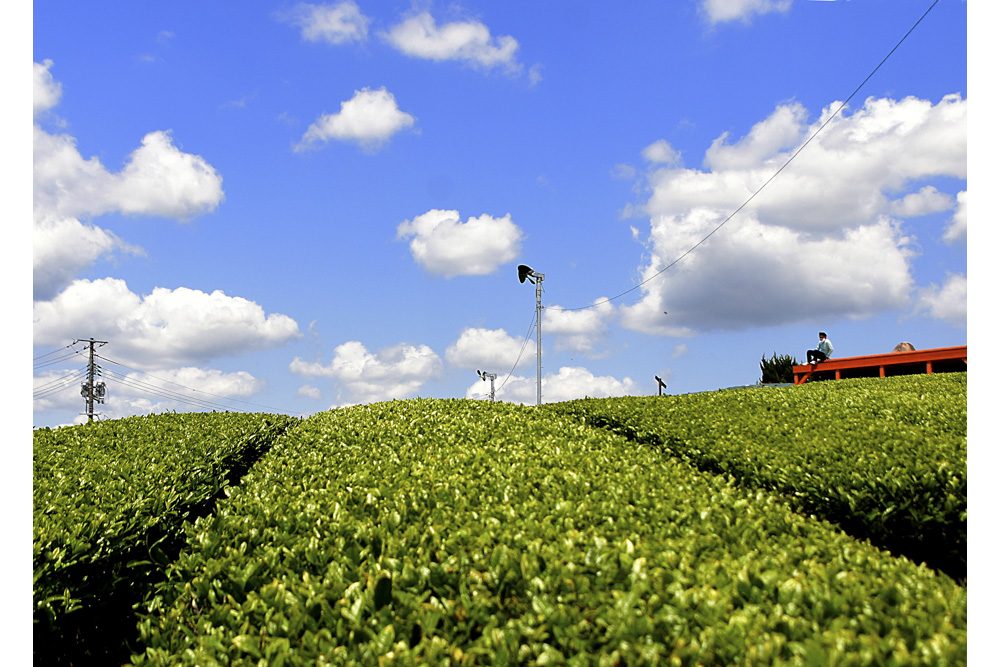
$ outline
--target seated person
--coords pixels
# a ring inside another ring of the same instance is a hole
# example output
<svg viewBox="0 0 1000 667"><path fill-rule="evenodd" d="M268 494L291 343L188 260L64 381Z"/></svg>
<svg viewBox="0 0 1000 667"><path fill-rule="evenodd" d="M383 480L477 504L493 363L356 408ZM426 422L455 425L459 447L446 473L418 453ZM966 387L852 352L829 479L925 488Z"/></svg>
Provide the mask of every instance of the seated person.
<svg viewBox="0 0 1000 667"><path fill-rule="evenodd" d="M819 332L819 342L816 348L807 351L807 362L812 365L828 359L832 356L833 348L832 344L827 337L825 332Z"/></svg>

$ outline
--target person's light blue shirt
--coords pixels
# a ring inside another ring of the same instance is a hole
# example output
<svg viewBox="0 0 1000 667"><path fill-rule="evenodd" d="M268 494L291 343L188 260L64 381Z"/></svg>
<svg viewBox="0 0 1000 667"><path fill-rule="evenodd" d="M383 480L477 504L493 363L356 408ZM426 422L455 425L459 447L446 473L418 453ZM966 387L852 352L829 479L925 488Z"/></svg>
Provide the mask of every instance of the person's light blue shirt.
<svg viewBox="0 0 1000 667"><path fill-rule="evenodd" d="M826 339L821 340L817 346L817 350L824 353L827 358L831 358L832 356L833 348L832 344L828 338L824 338Z"/></svg>

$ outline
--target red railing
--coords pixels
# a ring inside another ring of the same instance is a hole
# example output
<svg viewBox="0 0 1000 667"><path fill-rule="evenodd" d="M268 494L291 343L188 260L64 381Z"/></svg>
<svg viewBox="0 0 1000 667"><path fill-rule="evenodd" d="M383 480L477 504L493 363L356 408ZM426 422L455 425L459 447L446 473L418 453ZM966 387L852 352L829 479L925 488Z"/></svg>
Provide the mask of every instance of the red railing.
<svg viewBox="0 0 1000 667"><path fill-rule="evenodd" d="M800 385L811 379L844 379L856 377L885 377L891 375L902 375L963 370L967 369L967 346L961 346L840 358L833 358L813 365L807 364L793 366L794 384Z"/></svg>

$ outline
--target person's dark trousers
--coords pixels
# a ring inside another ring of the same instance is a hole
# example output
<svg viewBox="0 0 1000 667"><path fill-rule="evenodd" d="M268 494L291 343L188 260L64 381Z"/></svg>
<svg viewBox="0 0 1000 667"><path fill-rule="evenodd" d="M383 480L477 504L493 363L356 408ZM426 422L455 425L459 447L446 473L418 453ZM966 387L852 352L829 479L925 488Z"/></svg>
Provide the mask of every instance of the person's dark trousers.
<svg viewBox="0 0 1000 667"><path fill-rule="evenodd" d="M807 360L809 364L810 364L826 360L827 358L826 354L821 351L817 350L807 350Z"/></svg>

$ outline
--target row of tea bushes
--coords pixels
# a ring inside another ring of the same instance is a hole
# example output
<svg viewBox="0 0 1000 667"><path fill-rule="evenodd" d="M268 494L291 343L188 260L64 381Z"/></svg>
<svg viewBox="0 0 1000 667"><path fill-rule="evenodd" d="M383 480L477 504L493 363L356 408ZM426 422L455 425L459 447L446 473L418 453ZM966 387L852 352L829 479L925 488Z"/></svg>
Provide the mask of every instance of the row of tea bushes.
<svg viewBox="0 0 1000 667"><path fill-rule="evenodd" d="M583 399L544 407L554 415L581 419L588 425L608 428L635 441L654 445L702 470L734 477L742 485L784 495L798 510L831 520L853 535L945 571L960 581L966 577L967 511L967 374L954 373L820 382L778 389L750 388L670 397Z"/></svg>
<svg viewBox="0 0 1000 667"><path fill-rule="evenodd" d="M583 665L649 665L964 664L966 644L966 592L951 579L853 539L828 524L794 513L785 502L764 492L739 488L725 477L702 473L653 449L630 444L620 436L528 407L454 400L411 400L347 408L312 416L282 438L213 514L188 525L188 544L143 607L138 628L143 649L131 657L135 665Z"/></svg>
<svg viewBox="0 0 1000 667"><path fill-rule="evenodd" d="M272 444L276 437L299 419L280 415L233 413L192 413L134 417L72 427L34 430L33 467L33 523L34 613L38 638L38 624L54 628L67 613L92 607L111 595L120 596L123 588L141 588L145 574L167 563L164 544L181 534L181 524L192 512L210 502Z"/></svg>

